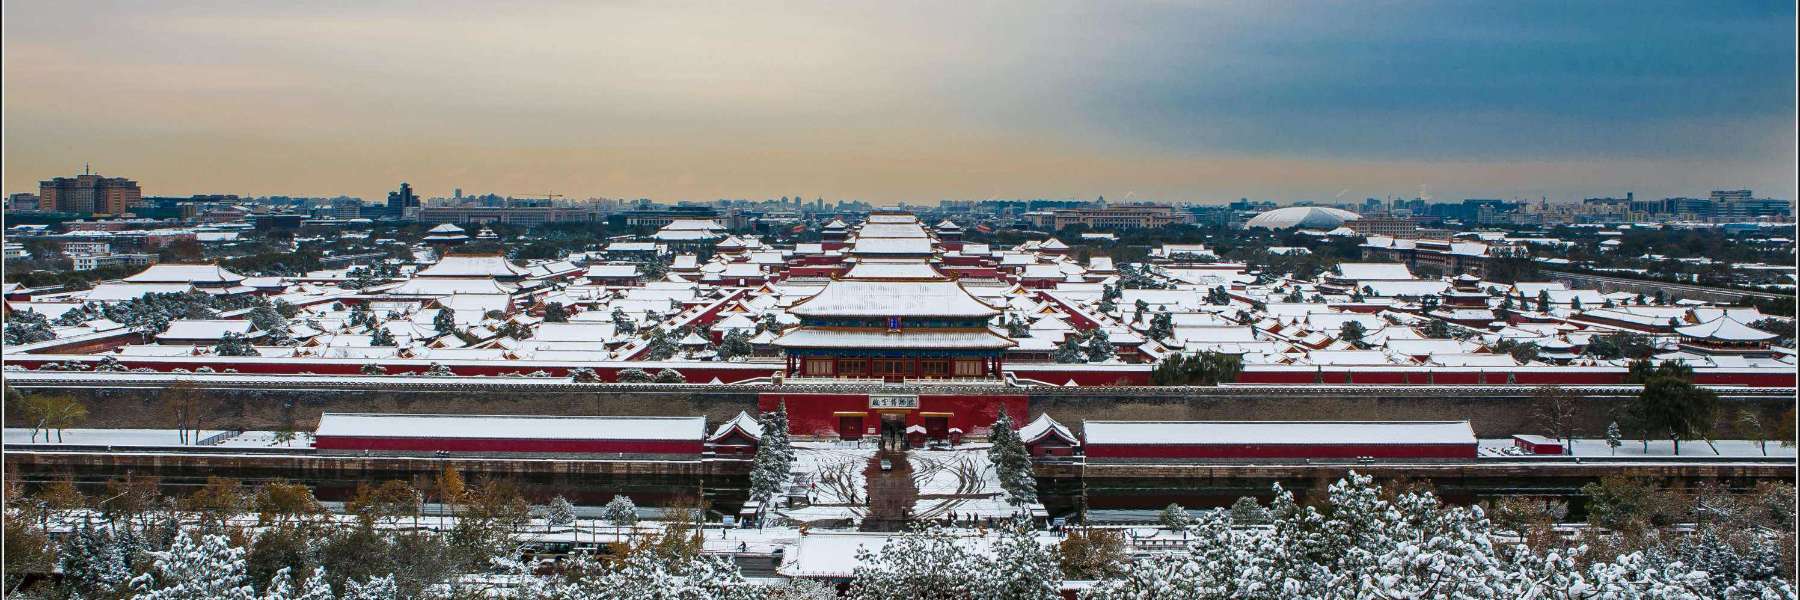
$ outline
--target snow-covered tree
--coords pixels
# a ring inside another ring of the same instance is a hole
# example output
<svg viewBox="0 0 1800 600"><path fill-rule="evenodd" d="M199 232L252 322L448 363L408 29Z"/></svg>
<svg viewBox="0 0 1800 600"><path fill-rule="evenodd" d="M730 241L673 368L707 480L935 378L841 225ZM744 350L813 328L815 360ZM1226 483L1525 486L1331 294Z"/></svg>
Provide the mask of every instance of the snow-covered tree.
<svg viewBox="0 0 1800 600"><path fill-rule="evenodd" d="M655 383L687 383L685 376L678 371L669 368L665 368L660 370L655 374L653 379Z"/></svg>
<svg viewBox="0 0 1800 600"><path fill-rule="evenodd" d="M576 521L575 508L572 503L562 496L558 495L554 497L548 505L546 511L546 522L552 527L567 527L573 525Z"/></svg>
<svg viewBox="0 0 1800 600"><path fill-rule="evenodd" d="M34 343L54 339L55 334L45 316L33 310L22 310L14 312L6 318L3 330L4 343L9 346Z"/></svg>
<svg viewBox="0 0 1800 600"><path fill-rule="evenodd" d="M656 361L667 360L673 357L680 351L671 335L664 328L658 327L651 330L649 341L642 356L643 360Z"/></svg>
<svg viewBox="0 0 1800 600"><path fill-rule="evenodd" d="M84 524L66 539L58 556L65 583L72 587L79 595L104 596L122 590L131 579L129 556L123 553L123 545L115 543L112 535L104 531L97 530L90 524Z"/></svg>
<svg viewBox="0 0 1800 600"><path fill-rule="evenodd" d="M566 308L559 302L551 302L546 305L543 317L544 322L553 323L564 323L568 322L568 313Z"/></svg>
<svg viewBox="0 0 1800 600"><path fill-rule="evenodd" d="M360 582L352 580L346 582L343 596L343 600L398 600L399 593L394 576L390 574L385 576L370 578Z"/></svg>
<svg viewBox="0 0 1800 600"><path fill-rule="evenodd" d="M638 520L636 504L627 496L621 495L615 495L613 499L603 506L601 514L602 518L610 523L615 527L630 527L635 525Z"/></svg>
<svg viewBox="0 0 1800 600"><path fill-rule="evenodd" d="M370 342L370 346L383 347L392 347L397 346L397 341L392 333L383 327L374 327Z"/></svg>
<svg viewBox="0 0 1800 600"><path fill-rule="evenodd" d="M620 307L615 307L611 314L611 319L615 326L615 330L618 334L625 335L630 335L636 333L636 322L630 317Z"/></svg>
<svg viewBox="0 0 1800 600"><path fill-rule="evenodd" d="M363 375L377 376L379 375L387 375L387 369L383 366L373 363L363 364L359 371Z"/></svg>
<svg viewBox="0 0 1800 600"><path fill-rule="evenodd" d="M448 308L440 308L433 318L433 327L435 332L442 335L454 334L457 330L457 324L455 318L454 311Z"/></svg>
<svg viewBox="0 0 1800 600"><path fill-rule="evenodd" d="M991 559L970 550L967 543L948 531L934 526L929 526L891 540L879 549L859 548L857 552L858 562L848 596L853 600L890 600L983 598L980 592L987 586L986 578L992 575Z"/></svg>
<svg viewBox="0 0 1800 600"><path fill-rule="evenodd" d="M569 375L573 383L599 383L602 381L599 375L593 369L584 367L578 367L569 371Z"/></svg>
<svg viewBox="0 0 1800 600"><path fill-rule="evenodd" d="M1606 432L1606 443L1612 453L1616 455L1617 448L1622 446L1622 436L1619 425L1616 421L1609 423Z"/></svg>
<svg viewBox="0 0 1800 600"><path fill-rule="evenodd" d="M448 367L440 363L432 362L424 373L427 376L443 377L454 376L454 372Z"/></svg>
<svg viewBox="0 0 1800 600"><path fill-rule="evenodd" d="M1001 410L989 436L988 458L994 466L1002 490L1006 492L1008 502L1016 506L1024 506L1037 502L1036 483L1028 450L1018 435L1006 410Z"/></svg>
<svg viewBox="0 0 1800 600"><path fill-rule="evenodd" d="M718 355L721 360L732 361L747 357L754 351L750 341L750 336L742 330L732 330L724 335L717 350Z"/></svg>
<svg viewBox="0 0 1800 600"><path fill-rule="evenodd" d="M1107 332L1101 328L1091 330L1084 349L1085 354L1088 362L1104 362L1112 360L1116 354Z"/></svg>
<svg viewBox="0 0 1800 600"><path fill-rule="evenodd" d="M1063 342L1056 347L1052 354L1052 358L1055 362L1064 364L1083 363L1087 362L1087 353L1081 342L1081 336L1074 332L1070 332L1065 335Z"/></svg>
<svg viewBox="0 0 1800 600"><path fill-rule="evenodd" d="M1171 503L1162 510L1157 521L1164 527L1173 530L1182 530L1192 525L1194 520L1186 508L1177 503Z"/></svg>
<svg viewBox="0 0 1800 600"><path fill-rule="evenodd" d="M214 348L214 353L219 356L256 356L257 352L247 339L242 335L235 332L228 332L222 335L220 342Z"/></svg>
<svg viewBox="0 0 1800 600"><path fill-rule="evenodd" d="M617 372L616 379L618 383L649 383L654 381L654 377L645 370L636 368L627 368Z"/></svg>
<svg viewBox="0 0 1800 600"><path fill-rule="evenodd" d="M1240 498L1230 507L1229 511L1231 522L1236 525L1259 525L1268 523L1270 518L1269 512L1252 497L1246 496Z"/></svg>
<svg viewBox="0 0 1800 600"><path fill-rule="evenodd" d="M130 581L135 600L253 600L255 596L246 572L245 550L230 545L226 537L221 535L204 535L198 541L182 530L167 551L153 553L154 561L150 570Z"/></svg>
<svg viewBox="0 0 1800 600"><path fill-rule="evenodd" d="M761 434L752 467L750 492L753 499L767 502L782 493L791 474L792 464L795 458L787 430L788 424L784 401L777 410L763 412L758 418Z"/></svg>
<svg viewBox="0 0 1800 600"><path fill-rule="evenodd" d="M258 330L265 332L267 341L277 345L289 344L291 331L288 324L288 318L284 316L272 305L264 303L256 306L246 315Z"/></svg>

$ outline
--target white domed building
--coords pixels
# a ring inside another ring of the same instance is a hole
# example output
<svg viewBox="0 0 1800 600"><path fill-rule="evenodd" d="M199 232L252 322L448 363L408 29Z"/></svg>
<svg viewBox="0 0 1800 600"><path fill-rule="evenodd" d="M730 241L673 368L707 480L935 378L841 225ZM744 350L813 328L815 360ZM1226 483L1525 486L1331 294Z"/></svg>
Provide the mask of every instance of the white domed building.
<svg viewBox="0 0 1800 600"><path fill-rule="evenodd" d="M1245 226L1251 228L1282 229L1298 227L1310 229L1331 230L1343 226L1346 222L1360 219L1360 215L1349 211L1332 208L1308 206L1295 206L1276 209L1264 212L1250 219Z"/></svg>

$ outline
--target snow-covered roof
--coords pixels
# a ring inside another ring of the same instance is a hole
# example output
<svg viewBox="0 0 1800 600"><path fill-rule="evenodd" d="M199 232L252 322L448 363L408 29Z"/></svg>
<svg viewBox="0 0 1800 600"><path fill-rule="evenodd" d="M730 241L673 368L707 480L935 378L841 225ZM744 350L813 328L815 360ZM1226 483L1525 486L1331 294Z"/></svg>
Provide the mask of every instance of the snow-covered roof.
<svg viewBox="0 0 1800 600"><path fill-rule="evenodd" d="M740 411L735 417L719 426L708 439L709 441L721 439L730 434L734 429L741 431L752 438L760 440L762 433L761 424L754 418L748 415L746 411Z"/></svg>
<svg viewBox="0 0 1800 600"><path fill-rule="evenodd" d="M530 439L581 440L704 440L705 434L705 417L558 416L524 415L391 414L374 413L323 413L315 437Z"/></svg>
<svg viewBox="0 0 1800 600"><path fill-rule="evenodd" d="M1685 337L1737 342L1762 341L1780 337L1776 334L1756 329L1725 316L1721 316L1708 322L1677 328L1676 332Z"/></svg>
<svg viewBox="0 0 1800 600"><path fill-rule="evenodd" d="M1044 413L1027 425L1018 429L1018 436L1025 444L1033 443L1048 436L1058 437L1072 444L1078 444L1079 440L1067 427L1055 420L1046 413Z"/></svg>
<svg viewBox="0 0 1800 600"><path fill-rule="evenodd" d="M468 255L453 255L443 257L435 264L418 272L417 277L511 277L529 275L529 270L512 264L505 257L497 255L472 256Z"/></svg>
<svg viewBox="0 0 1800 600"><path fill-rule="evenodd" d="M121 302L136 299L151 293L184 293L194 290L193 285L186 283L102 283L97 285L83 296L86 301L97 302Z"/></svg>
<svg viewBox="0 0 1800 600"><path fill-rule="evenodd" d="M243 320L182 319L169 322L167 330L157 336L158 339L177 340L220 340L227 333L234 333L248 337L254 333L254 327L251 322Z"/></svg>
<svg viewBox="0 0 1800 600"><path fill-rule="evenodd" d="M589 266L583 275L590 278L627 278L639 276L638 264L627 264L597 264Z"/></svg>
<svg viewBox="0 0 1800 600"><path fill-rule="evenodd" d="M243 281L244 277L216 265L208 264L180 264L164 263L150 266L145 270L123 279L126 283L197 284L234 284Z"/></svg>
<svg viewBox="0 0 1800 600"><path fill-rule="evenodd" d="M931 240L924 238L881 238L859 237L851 248L851 253L859 255L924 255L933 253Z"/></svg>
<svg viewBox="0 0 1800 600"><path fill-rule="evenodd" d="M959 330L921 329L900 331L827 329L802 327L790 330L773 341L776 346L787 348L895 348L963 350L970 349L1002 349L1016 346L1015 342L987 330Z"/></svg>
<svg viewBox="0 0 1800 600"><path fill-rule="evenodd" d="M844 276L848 279L905 279L941 280L946 278L923 259L901 260L870 259L859 261Z"/></svg>
<svg viewBox="0 0 1800 600"><path fill-rule="evenodd" d="M1361 282L1365 280L1414 280L1415 278L1406 265L1402 263L1339 263L1336 268L1340 277Z"/></svg>
<svg viewBox="0 0 1800 600"><path fill-rule="evenodd" d="M990 317L1000 314L997 309L975 298L954 281L875 281L837 280L829 283L817 295L797 303L790 309L791 313L802 317L845 316L853 317L928 316L951 317Z"/></svg>
<svg viewBox="0 0 1800 600"><path fill-rule="evenodd" d="M1475 445L1476 439L1468 421L1366 422L1338 421L1088 421L1084 423L1084 438L1087 445L1130 444L1155 445L1299 445L1332 444L1382 445L1399 444L1442 444Z"/></svg>

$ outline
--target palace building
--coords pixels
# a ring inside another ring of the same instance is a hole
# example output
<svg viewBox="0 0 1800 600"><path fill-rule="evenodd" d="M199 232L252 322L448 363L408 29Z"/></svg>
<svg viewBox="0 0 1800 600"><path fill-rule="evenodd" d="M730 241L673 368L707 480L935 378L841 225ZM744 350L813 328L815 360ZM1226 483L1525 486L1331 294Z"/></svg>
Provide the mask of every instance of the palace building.
<svg viewBox="0 0 1800 600"><path fill-rule="evenodd" d="M1017 343L990 329L988 321L1001 313L922 260L862 260L842 278L829 282L820 293L796 303L789 311L802 321L773 342L786 353L789 376L840 378L877 378L897 382L907 379L1000 378L1004 351Z"/></svg>

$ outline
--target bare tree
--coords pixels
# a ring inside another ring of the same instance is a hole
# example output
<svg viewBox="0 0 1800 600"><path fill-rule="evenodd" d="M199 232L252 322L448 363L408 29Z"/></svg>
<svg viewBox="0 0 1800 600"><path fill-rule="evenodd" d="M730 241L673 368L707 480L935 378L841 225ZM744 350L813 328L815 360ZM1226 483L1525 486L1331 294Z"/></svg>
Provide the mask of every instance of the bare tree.
<svg viewBox="0 0 1800 600"><path fill-rule="evenodd" d="M1551 385L1537 388L1532 395L1533 417L1539 426L1544 428L1555 438L1562 441L1564 454L1573 454L1572 441L1574 436L1579 397L1560 386Z"/></svg>

